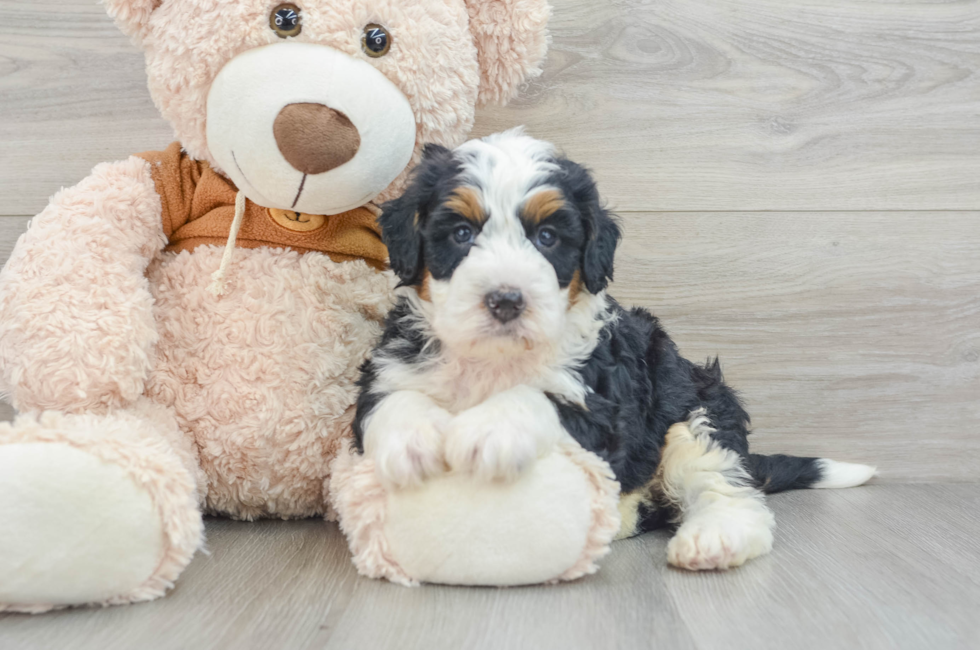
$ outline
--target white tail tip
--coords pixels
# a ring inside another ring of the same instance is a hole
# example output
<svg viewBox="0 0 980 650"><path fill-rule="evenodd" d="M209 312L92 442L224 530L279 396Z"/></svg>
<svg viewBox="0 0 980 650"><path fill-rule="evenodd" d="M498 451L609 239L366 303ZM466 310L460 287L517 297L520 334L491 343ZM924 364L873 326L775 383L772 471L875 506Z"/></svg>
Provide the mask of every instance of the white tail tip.
<svg viewBox="0 0 980 650"><path fill-rule="evenodd" d="M821 479L810 487L815 488L847 488L862 485L872 478L877 473L875 467L867 465L836 461L824 458L816 461L821 471Z"/></svg>

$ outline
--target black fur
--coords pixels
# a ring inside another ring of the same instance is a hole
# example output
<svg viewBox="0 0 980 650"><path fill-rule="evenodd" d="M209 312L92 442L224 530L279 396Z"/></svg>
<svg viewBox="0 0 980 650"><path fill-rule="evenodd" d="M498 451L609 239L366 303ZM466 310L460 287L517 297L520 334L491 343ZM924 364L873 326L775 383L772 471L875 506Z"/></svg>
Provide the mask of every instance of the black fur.
<svg viewBox="0 0 980 650"><path fill-rule="evenodd" d="M592 355L578 369L588 390L584 406L549 395L565 428L583 447L608 461L625 494L650 487L658 467L669 426L687 420L694 410L704 408L715 430L712 437L722 446L739 454L755 485L767 493L810 486L821 478L816 459L749 454L749 417L734 390L725 384L718 359L699 365L684 359L655 316L641 308L626 310L610 298L610 308L615 316L604 326ZM385 205L381 221L393 268L405 285L419 285L426 270L438 279L449 277L469 249L451 239L453 228L465 222L442 205L457 185L460 168L449 150L429 145L406 194ZM548 248L537 247L555 269L561 287L567 287L577 271L586 289L593 294L604 290L612 278L614 253L621 234L614 217L603 208L594 182L586 169L561 157L555 161L559 169L546 182L562 191L567 204L540 222L525 221L525 233L533 242L543 227L554 228L561 240ZM376 351L414 365L438 350L439 342L426 339L412 316L408 301L403 298L388 316L385 333ZM363 453L363 421L382 397L371 390L377 379L377 366L371 359L364 364L358 384L361 390L353 426L355 448ZM676 514L653 493L640 509L640 531L665 525Z"/></svg>
<svg viewBox="0 0 980 650"><path fill-rule="evenodd" d="M749 417L735 392L725 384L717 358L701 366L684 359L655 316L638 307L627 311L610 298L611 308L618 316L603 329L593 355L578 369L589 389L584 408L549 395L566 430L584 447L609 462L624 494L646 487L656 472L668 427L684 420L697 408L705 407L716 432L711 436L724 447L739 453L756 486L768 493L808 487L821 478L815 458L750 454L748 449ZM385 331L376 349L412 365L439 351L438 342L426 339L419 329L404 298L388 315ZM374 360L364 362L358 384L360 391L353 427L355 449L363 454L363 421L383 396L371 391L378 375ZM641 508L640 531L664 525L674 514L667 503L657 503L657 495L651 495L655 505Z"/></svg>
<svg viewBox="0 0 980 650"><path fill-rule="evenodd" d="M748 471L759 483L760 489L767 493L773 493L793 489L809 487L821 479L821 471L817 463L818 458L808 457L797 457L779 454L769 456L754 454L750 454L746 462Z"/></svg>
<svg viewBox="0 0 980 650"><path fill-rule="evenodd" d="M422 275L426 267L426 251L423 245L423 229L433 226L432 214L456 186L456 180L460 172L459 162L454 158L451 151L438 145L430 144L425 146L421 163L414 170L411 182L402 196L383 205L379 223L382 228L382 238L388 249L391 268L399 277L403 285L418 285L422 280ZM434 272L447 277L455 266L443 255L431 255L436 263ZM454 260L456 265L465 255L465 251Z"/></svg>
<svg viewBox="0 0 980 650"><path fill-rule="evenodd" d="M561 172L553 181L563 189L565 195L577 209L585 226L585 242L582 250L581 273L584 284L589 292L595 294L605 289L613 278L613 271L615 251L621 237L620 229L608 211L603 207L595 184L586 168L564 158L556 160Z"/></svg>
<svg viewBox="0 0 980 650"><path fill-rule="evenodd" d="M711 435L720 445L739 454L757 487L768 493L810 486L821 477L813 459L748 454L749 417L737 395L724 381L717 359L701 365L685 360L653 314L639 308L627 311L611 300L616 318L602 330L599 343L591 357L579 368L585 382L592 390L583 408L551 396L565 428L581 445L609 462L625 495L648 485L656 472L668 428L675 423L686 420L694 409L705 408L716 433ZM641 531L664 524L672 514L665 503L662 508L647 507L641 514Z"/></svg>
<svg viewBox="0 0 980 650"><path fill-rule="evenodd" d="M431 144L424 147L422 161L414 170L409 186L401 197L385 204L379 219L383 240L388 248L391 267L405 286L419 286L426 270L436 279L447 279L469 251L469 245L456 243L450 236L459 225L476 226L445 207L446 200L459 185L460 163L447 148ZM559 188L567 199L565 206L540 222L525 221L526 235L533 241L542 228L553 228L561 238L553 248L538 247L555 269L560 288L568 287L577 270L587 290L594 294L606 288L612 279L615 250L621 237L620 228L610 213L603 207L594 183L587 169L564 158L557 158L558 170L544 181L550 186Z"/></svg>
<svg viewBox="0 0 980 650"><path fill-rule="evenodd" d="M399 359L411 363L419 363L424 355L439 354L439 343L426 338L419 330L411 316L411 310L406 300L401 299L389 313L386 319L385 329L380 340L375 348L376 352L383 350L386 357ZM353 448L359 453L363 453L364 420L374 409L384 396L372 390L377 380L377 366L373 357L362 364L357 385L360 390L356 405L355 416L352 424L353 434Z"/></svg>
<svg viewBox="0 0 980 650"><path fill-rule="evenodd" d="M587 244L588 233L583 224L583 220L577 210L569 205L559 210L545 219L536 223L529 220L524 220L525 235L535 241L542 229L551 228L560 235L558 242L549 248L539 247L541 254L545 257L555 270L560 288L566 288L574 278L576 272L580 272L583 252Z"/></svg>

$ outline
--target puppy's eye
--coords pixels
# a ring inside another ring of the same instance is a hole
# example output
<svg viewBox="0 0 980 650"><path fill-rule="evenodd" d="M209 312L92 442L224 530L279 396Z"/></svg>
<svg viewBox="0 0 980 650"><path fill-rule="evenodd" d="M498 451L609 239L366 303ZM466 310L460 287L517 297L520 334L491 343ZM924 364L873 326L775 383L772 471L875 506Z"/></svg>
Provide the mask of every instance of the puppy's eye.
<svg viewBox="0 0 980 650"><path fill-rule="evenodd" d="M471 227L463 225L456 228L453 233L453 238L456 243L461 244L466 244L471 242L473 237L473 230Z"/></svg>
<svg viewBox="0 0 980 650"><path fill-rule="evenodd" d="M269 21L270 27L281 38L286 38L298 35L301 31L300 8L294 4L290 3L284 3L278 5L272 10Z"/></svg>
<svg viewBox="0 0 980 650"><path fill-rule="evenodd" d="M558 235L554 228L547 226L540 229L537 234L536 239L537 245L543 248L550 248L556 245L558 241Z"/></svg>
<svg viewBox="0 0 980 650"><path fill-rule="evenodd" d="M368 56L376 58L386 55L389 51L392 39L390 34L383 26L376 24L369 24L364 29L361 41L363 50Z"/></svg>

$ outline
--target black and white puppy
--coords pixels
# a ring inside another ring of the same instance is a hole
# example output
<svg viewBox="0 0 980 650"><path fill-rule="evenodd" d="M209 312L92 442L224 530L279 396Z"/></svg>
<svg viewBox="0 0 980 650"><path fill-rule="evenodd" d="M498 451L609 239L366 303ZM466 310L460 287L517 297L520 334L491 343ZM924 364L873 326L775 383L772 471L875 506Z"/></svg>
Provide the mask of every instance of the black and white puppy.
<svg viewBox="0 0 980 650"><path fill-rule="evenodd" d="M824 459L750 455L747 442L749 418L732 389L725 385L717 361L703 366L686 361L653 315L642 309L626 310L606 294L621 229L602 205L591 176L583 167L558 155L552 146L515 130L466 143L454 151L429 145L405 195L385 206L380 220L392 267L407 288L389 316L384 336L362 371L354 428L356 448L374 459L379 477L388 485L409 486L449 468L487 480L513 480L567 435L608 462L621 486L622 537L669 523L680 524L667 549L670 563L689 569L729 568L771 550L773 521L762 494L803 487L846 487L866 482L874 468Z"/></svg>

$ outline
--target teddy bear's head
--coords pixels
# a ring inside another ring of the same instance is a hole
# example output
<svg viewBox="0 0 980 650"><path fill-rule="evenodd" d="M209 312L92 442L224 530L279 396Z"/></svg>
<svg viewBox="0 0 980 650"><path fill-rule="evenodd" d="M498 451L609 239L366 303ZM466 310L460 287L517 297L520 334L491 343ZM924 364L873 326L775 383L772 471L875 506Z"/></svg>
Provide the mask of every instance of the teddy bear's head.
<svg viewBox="0 0 980 650"><path fill-rule="evenodd" d="M224 172L249 199L266 207L316 214L336 214L374 200L390 199L401 189L408 170L426 142L454 146L463 141L471 129L476 105L507 102L529 76L536 74L547 45L548 0L195 0L103 0L117 24L145 50L150 91L163 116L171 122L186 152Z"/></svg>

